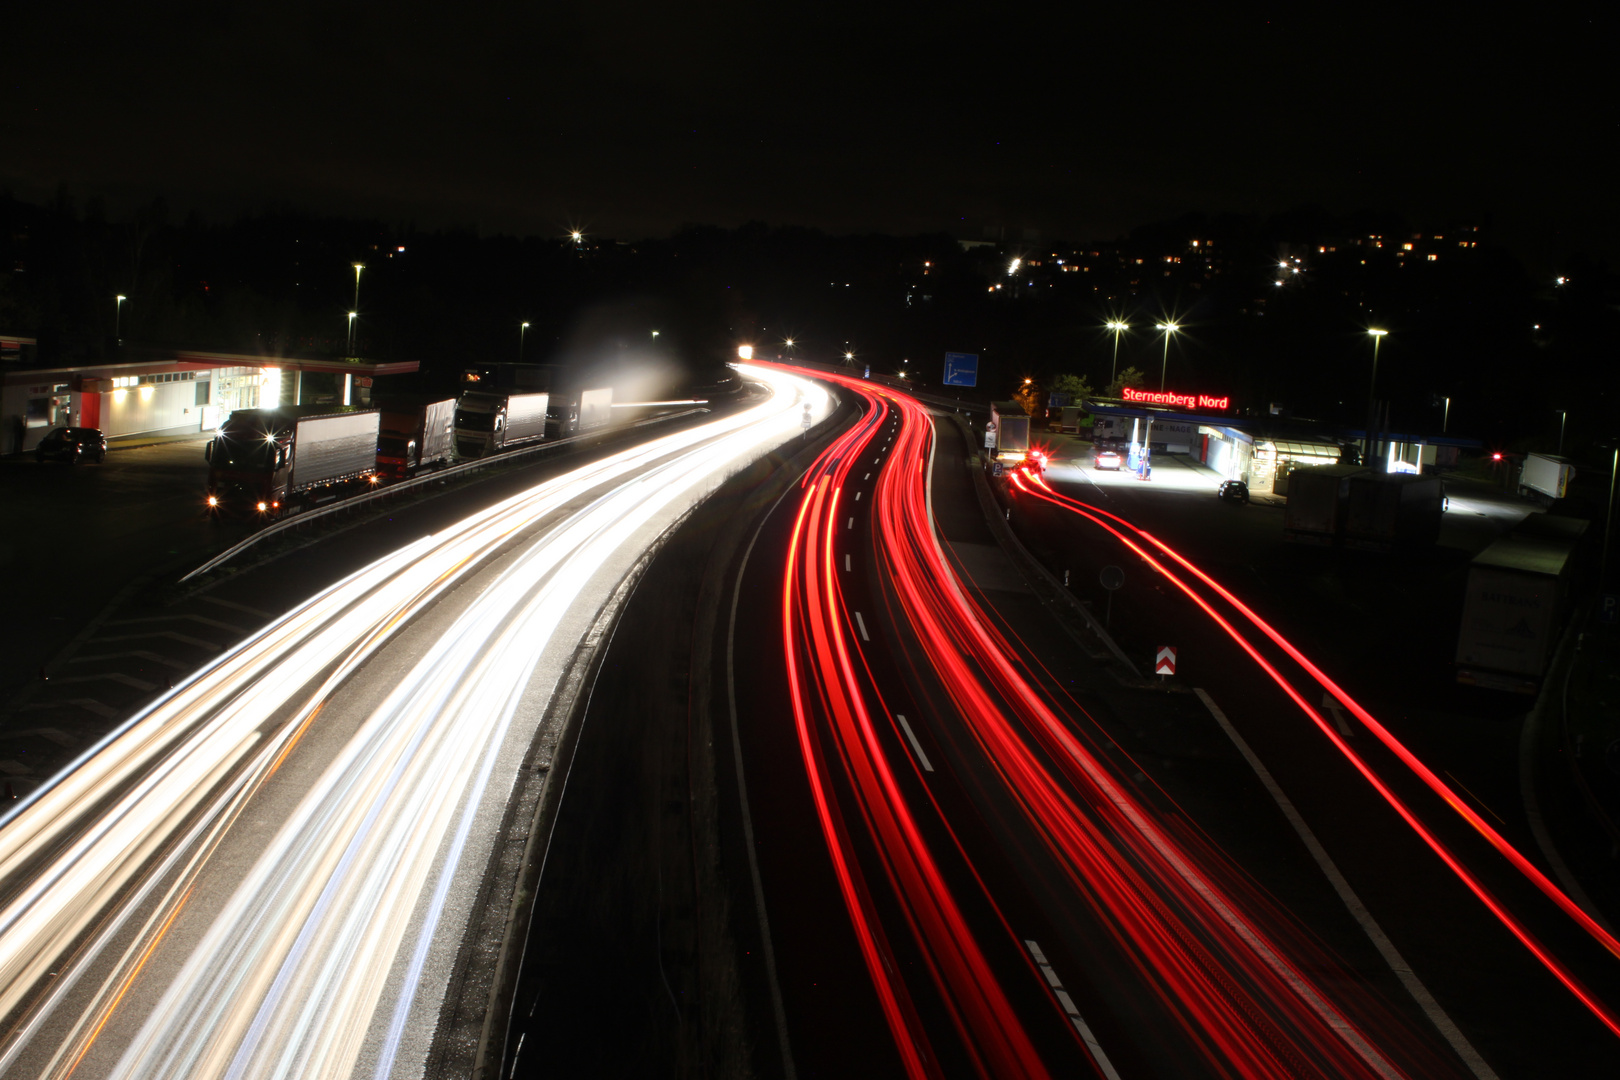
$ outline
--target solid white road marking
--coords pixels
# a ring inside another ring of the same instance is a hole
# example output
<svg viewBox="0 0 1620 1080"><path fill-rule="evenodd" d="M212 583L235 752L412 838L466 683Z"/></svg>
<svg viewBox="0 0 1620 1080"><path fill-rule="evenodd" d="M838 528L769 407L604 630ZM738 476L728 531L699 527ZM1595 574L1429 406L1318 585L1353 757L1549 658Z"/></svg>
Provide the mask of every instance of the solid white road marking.
<svg viewBox="0 0 1620 1080"><path fill-rule="evenodd" d="M1092 1031L1082 1018L1072 999L1062 987L1058 977L1036 941L1026 939L1025 944L1052 988L1057 999L1085 1043L1100 1071L1110 1080L1122 1080Z"/></svg>
<svg viewBox="0 0 1620 1080"><path fill-rule="evenodd" d="M905 717L901 714L895 714L921 765L926 771L933 772L934 770L931 764Z"/></svg>
<svg viewBox="0 0 1620 1080"><path fill-rule="evenodd" d="M861 613L857 611L854 614L861 636L864 641L870 642L870 637L865 626Z"/></svg>
<svg viewBox="0 0 1620 1080"><path fill-rule="evenodd" d="M1257 756L1205 690L1196 687L1195 692L1258 776L1346 906L1389 966L1431 1021L1479 1080L1498 1080L1496 1075L1440 1006L1398 951L1349 884L1286 795Z"/></svg>

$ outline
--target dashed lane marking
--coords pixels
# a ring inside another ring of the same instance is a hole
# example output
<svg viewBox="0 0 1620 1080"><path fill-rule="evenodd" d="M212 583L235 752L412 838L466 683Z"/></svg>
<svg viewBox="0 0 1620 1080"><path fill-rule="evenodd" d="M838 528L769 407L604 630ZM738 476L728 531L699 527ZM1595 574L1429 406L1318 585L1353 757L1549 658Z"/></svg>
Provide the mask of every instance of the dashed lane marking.
<svg viewBox="0 0 1620 1080"><path fill-rule="evenodd" d="M857 611L854 614L857 625L863 641L870 642L870 637L865 626L861 613Z"/></svg>
<svg viewBox="0 0 1620 1080"><path fill-rule="evenodd" d="M933 767L911 728L904 715L900 714L895 714L921 765L927 772L934 772Z"/></svg>
<svg viewBox="0 0 1620 1080"><path fill-rule="evenodd" d="M1025 939L1025 944L1053 991L1054 995L1081 1037L1098 1068L1108 1080L1122 1080L1090 1028L1086 1023L1071 998L1063 988L1059 978L1036 941Z"/></svg>

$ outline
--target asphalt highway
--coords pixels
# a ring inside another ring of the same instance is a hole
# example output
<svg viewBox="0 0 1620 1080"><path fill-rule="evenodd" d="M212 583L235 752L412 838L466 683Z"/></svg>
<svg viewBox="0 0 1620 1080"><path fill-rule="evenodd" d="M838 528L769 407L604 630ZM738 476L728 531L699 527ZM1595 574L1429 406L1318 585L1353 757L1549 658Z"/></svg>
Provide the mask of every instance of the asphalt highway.
<svg viewBox="0 0 1620 1080"><path fill-rule="evenodd" d="M471 902L518 767L566 658L651 543L734 471L800 431L802 419L830 408L822 390L780 372L757 372L770 391L753 407L602 457L393 552L318 593L193 675L7 813L0 834L0 1009L7 1020L0 1073L33 1076L383 1076L420 1070Z"/></svg>
<svg viewBox="0 0 1620 1080"><path fill-rule="evenodd" d="M1039 634L1062 632L1033 613L983 531L964 527L961 436L939 437L927 413L904 396L834 379L867 401L867 414L818 458L801 485L764 520L739 584L733 663L752 860L770 927L784 1069L807 1075L1235 1075L1466 1076L1470 1066L1375 957L1307 863L1253 873L1229 855L1223 837L1250 832L1249 847L1300 854L1253 775L1228 743L1220 782L1239 790L1240 815L1219 807L1209 825L1170 793L1183 785L1123 751L1131 730L1157 722L1153 693L1089 702L1069 687L1075 645L1042 643ZM1306 895L1311 926L1278 899ZM1264 696L1267 684L1245 675L1244 693ZM949 468L939 466L941 444L956 441ZM1205 729L1220 732L1200 704Z"/></svg>
<svg viewBox="0 0 1620 1080"><path fill-rule="evenodd" d="M1595 920L1564 893L1530 833L1514 784L1503 792L1477 782L1485 745L1501 745L1491 717L1437 714L1433 703L1442 693L1408 653L1385 665L1353 649L1323 647L1337 638L1326 612L1313 620L1302 597L1278 593L1275 574L1212 558L1221 515L1276 513L1265 509L1237 510L1197 499L1081 481L1019 482L1008 505L1022 532L1086 584L1108 563L1125 567L1131 592L1114 613L1128 648L1146 661L1154 642L1179 645L1180 677L1205 689L1266 765L1404 963L1433 999L1430 1010L1454 1027L1477 1076L1611 1075L1617 1055L1613 1011L1620 998L1620 958L1600 913ZM1278 633L1274 640L1197 576L1205 565L1248 598L1254 612ZM1150 558L1189 583L1186 594ZM1235 636L1218 624L1217 614L1240 628ZM1368 565L1349 567L1347 574L1377 572ZM1455 728L1460 721L1475 725L1474 736ZM1443 652L1424 645L1420 658Z"/></svg>

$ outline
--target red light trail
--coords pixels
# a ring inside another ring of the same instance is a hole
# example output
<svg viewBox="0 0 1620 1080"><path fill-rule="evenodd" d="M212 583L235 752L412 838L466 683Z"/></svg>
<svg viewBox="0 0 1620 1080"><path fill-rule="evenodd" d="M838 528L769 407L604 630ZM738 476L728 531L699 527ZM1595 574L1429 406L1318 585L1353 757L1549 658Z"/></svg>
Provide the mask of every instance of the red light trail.
<svg viewBox="0 0 1620 1080"><path fill-rule="evenodd" d="M1214 606L1122 530L1128 530L1185 568L1276 644L1324 689L1341 701L1373 734L1533 884L1609 952L1620 958L1620 944L1452 791L1402 743L1296 647L1222 585L1162 541L1123 518L1054 491L1042 476L1014 473L1013 484L1019 491L1084 517L1109 533L1185 594L1258 664L1441 860L1505 927L1611 1032L1620 1036L1620 1020L1556 958L1533 935L1431 831L1303 696Z"/></svg>
<svg viewBox="0 0 1620 1080"><path fill-rule="evenodd" d="M807 472L783 581L783 631L797 733L821 825L859 945L909 1076L935 1075L936 1061L909 988L901 981L849 828L858 820L871 832L886 880L976 1072L985 1076L1039 1076L1047 1072L985 956L1020 940L954 830L944 822L953 852L931 852L919 823L943 812L930 794L924 806L909 808L889 755L905 746L861 653L836 570L835 549L851 535L839 502L846 476L892 418L898 421L889 464L880 471L870 502L873 552L894 592L888 608L907 623L971 739L1084 906L1214 1076L1282 1078L1306 1073L1391 1078L1406 1074L1288 958L1270 933L1273 913L1229 898L1191 849L1155 821L1151 810L1084 745L1052 702L1026 678L1016 651L964 591L933 532L929 480L934 428L926 410L912 398L856 379L816 373L865 399L865 417L831 444ZM946 883L939 858L963 859L1001 922L987 941L976 937ZM926 788L930 783L912 762L909 773Z"/></svg>

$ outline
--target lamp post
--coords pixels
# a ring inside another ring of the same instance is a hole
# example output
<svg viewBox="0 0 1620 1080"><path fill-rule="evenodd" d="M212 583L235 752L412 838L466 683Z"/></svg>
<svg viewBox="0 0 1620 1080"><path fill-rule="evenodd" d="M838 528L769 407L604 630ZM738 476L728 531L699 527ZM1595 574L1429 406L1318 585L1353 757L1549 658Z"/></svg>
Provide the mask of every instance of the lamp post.
<svg viewBox="0 0 1620 1080"><path fill-rule="evenodd" d="M354 352L355 327L356 311L350 311L347 315L348 324L347 325L348 335L346 345L346 352L350 353Z"/></svg>
<svg viewBox="0 0 1620 1080"><path fill-rule="evenodd" d="M1620 444L1614 448L1612 459L1610 492L1605 517L1599 586L1600 593L1607 593L1609 588L1609 565L1610 539L1613 527L1613 513L1616 488L1616 479L1620 474Z"/></svg>
<svg viewBox="0 0 1620 1080"><path fill-rule="evenodd" d="M1110 320L1105 326L1114 333L1113 356L1109 386L1111 387L1117 376L1117 358L1120 336L1121 332L1129 329L1129 325L1121 320Z"/></svg>
<svg viewBox="0 0 1620 1080"><path fill-rule="evenodd" d="M1442 425L1442 435L1446 433L1449 414L1450 396L1444 398L1445 405L1444 405Z"/></svg>
<svg viewBox="0 0 1620 1080"><path fill-rule="evenodd" d="M358 307L358 294L361 272L364 268L364 264L356 262L352 264L355 271L355 287L353 308L357 311Z"/></svg>
<svg viewBox="0 0 1620 1080"><path fill-rule="evenodd" d="M1373 429L1375 425L1375 412L1376 378L1379 348L1382 338L1388 334L1388 330L1370 328L1366 331L1372 338L1374 344L1372 371L1369 395L1368 419L1363 460L1370 462L1374 448Z"/></svg>
<svg viewBox="0 0 1620 1080"><path fill-rule="evenodd" d="M1161 370L1161 393L1165 389L1167 370L1168 351L1171 335L1180 329L1179 325L1173 322L1155 324L1156 328L1164 332L1164 346Z"/></svg>
<svg viewBox="0 0 1620 1080"><path fill-rule="evenodd" d="M115 298L115 340L118 346L121 346L121 306L127 299L126 295L118 294Z"/></svg>
<svg viewBox="0 0 1620 1080"><path fill-rule="evenodd" d="M520 340L518 360L521 364L523 358L525 333L531 324L527 321L525 321L520 323Z"/></svg>
<svg viewBox="0 0 1620 1080"><path fill-rule="evenodd" d="M1562 455L1562 445L1564 440L1565 426L1567 419L1567 410L1560 409L1561 420L1560 423L1560 431L1557 454Z"/></svg>

